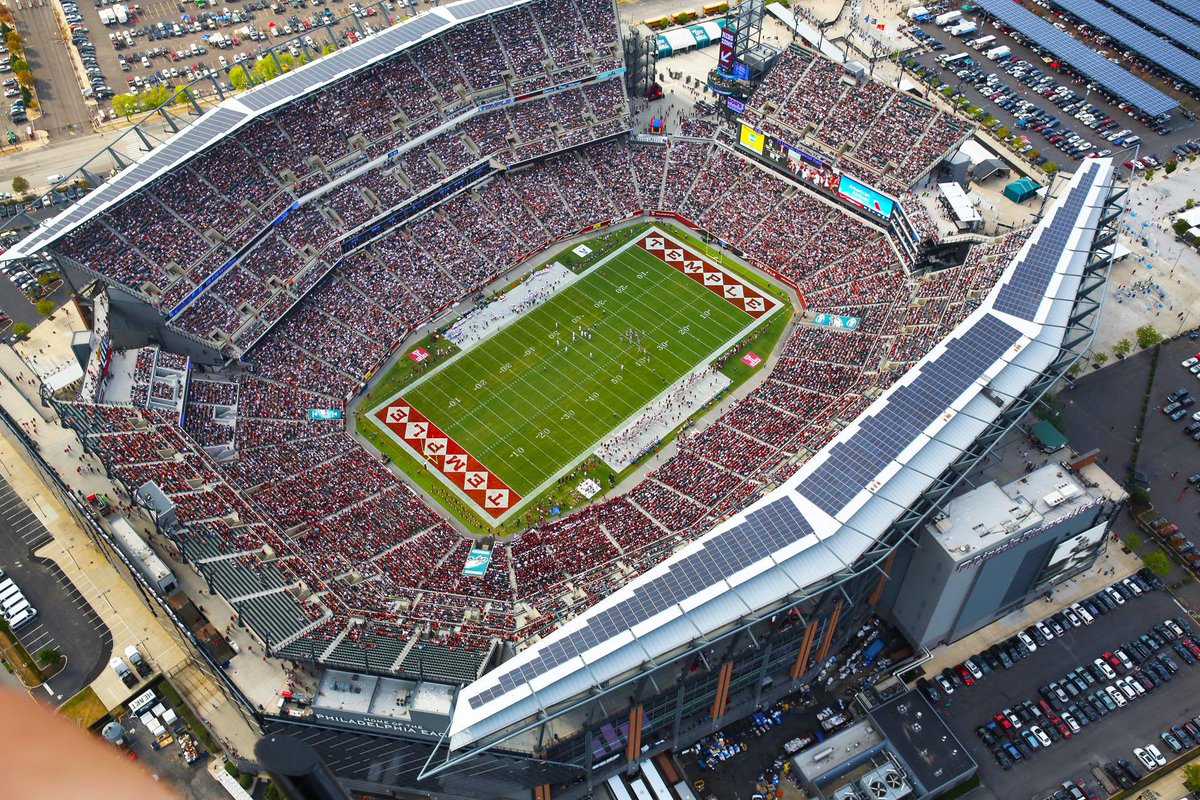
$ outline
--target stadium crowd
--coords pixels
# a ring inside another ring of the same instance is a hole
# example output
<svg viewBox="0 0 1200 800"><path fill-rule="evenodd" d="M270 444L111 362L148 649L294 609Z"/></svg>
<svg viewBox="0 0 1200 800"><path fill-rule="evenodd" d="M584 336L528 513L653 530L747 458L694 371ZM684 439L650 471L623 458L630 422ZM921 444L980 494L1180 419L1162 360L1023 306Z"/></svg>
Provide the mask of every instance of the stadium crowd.
<svg viewBox="0 0 1200 800"><path fill-rule="evenodd" d="M536 0L483 25L469 24L255 122L108 214L65 237L61 250L169 310L304 192L320 195L296 209L173 322L195 335L230 337L248 347L242 370L217 380L192 377L184 432L170 416L150 409L156 364L186 371L187 361L152 347L138 353L132 407L59 403L59 414L129 492L153 480L177 506L176 543L195 566L249 596L268 593L243 619L281 656L353 665L365 658L399 671L435 670L460 679L477 669L496 640L522 645L544 635L753 501L761 487L787 478L938 341L995 282L1026 231L974 251L964 266L921 280L909 279L887 232L827 203L735 153L715 127L689 125L689 139L649 146L610 136L629 124L619 81L588 85L486 113L472 114L474 95L507 82L514 91L545 88L615 67L616 26L610 3L576 0L550 14L549 0ZM713 423L681 435L675 450L630 491L563 516L544 517L510 540L484 542L491 560L482 576L463 572L469 552L481 543L462 536L335 421L307 419L309 408L340 408L415 328L553 242L651 209L674 213L718 236L796 285L810 308L859 319L854 331L819 328L802 318L788 330L772 374ZM887 187L918 175L966 130L927 105L877 84L847 86L836 64L791 49L755 94L752 104L764 129L811 129L816 140L852 139L848 156ZM342 261L332 255L345 232L427 191L486 156L525 165L492 177L393 228ZM357 175L352 170L395 147L403 153ZM202 448L224 447L220 460Z"/></svg>

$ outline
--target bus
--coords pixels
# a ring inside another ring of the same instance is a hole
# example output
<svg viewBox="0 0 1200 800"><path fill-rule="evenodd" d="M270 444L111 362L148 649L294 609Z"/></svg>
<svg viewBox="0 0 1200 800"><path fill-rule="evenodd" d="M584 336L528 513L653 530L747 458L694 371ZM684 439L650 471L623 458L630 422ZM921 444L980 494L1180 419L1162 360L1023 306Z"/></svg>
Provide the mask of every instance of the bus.
<svg viewBox="0 0 1200 800"><path fill-rule="evenodd" d="M952 68L968 66L974 63L970 55L965 52L952 55L943 55L938 58L938 62L945 68Z"/></svg>
<svg viewBox="0 0 1200 800"><path fill-rule="evenodd" d="M988 35L973 40L968 43L972 48L982 51L984 48L992 46L992 43L996 41L996 37L993 35Z"/></svg>

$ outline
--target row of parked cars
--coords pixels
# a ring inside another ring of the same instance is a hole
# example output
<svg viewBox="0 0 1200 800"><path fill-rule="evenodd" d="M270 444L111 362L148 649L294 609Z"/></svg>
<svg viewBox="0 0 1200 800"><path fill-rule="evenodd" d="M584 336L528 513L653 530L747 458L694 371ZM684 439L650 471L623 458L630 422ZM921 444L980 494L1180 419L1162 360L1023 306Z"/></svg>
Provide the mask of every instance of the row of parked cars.
<svg viewBox="0 0 1200 800"><path fill-rule="evenodd" d="M1186 387L1181 387L1167 395L1167 401L1162 408L1162 412L1174 421L1178 421L1189 413L1188 409L1195 405L1197 401ZM1190 430L1185 429L1186 434L1191 435L1200 429L1189 425ZM1196 422L1200 422L1200 411L1193 414Z"/></svg>
<svg viewBox="0 0 1200 800"><path fill-rule="evenodd" d="M70 0L64 0L61 4L69 25L72 43L78 52L89 85L82 90L85 97L106 98L114 96L115 92L108 84L97 59L95 46L90 37L88 29L84 24L77 5Z"/></svg>
<svg viewBox="0 0 1200 800"><path fill-rule="evenodd" d="M952 695L956 688L972 685L992 671L1002 669L1007 670L1055 638L1063 635L1070 629L1087 625L1124 604L1128 600L1162 587L1161 580L1146 568L1136 574L1105 588L1091 597L1073 604L954 666L946 668L934 676L932 681L923 678L917 684L933 703L940 702L942 694Z"/></svg>
<svg viewBox="0 0 1200 800"><path fill-rule="evenodd" d="M12 579L5 576L4 572L0 569L0 612L13 630L18 629L32 622L38 615L37 609L31 605L18 586Z"/></svg>

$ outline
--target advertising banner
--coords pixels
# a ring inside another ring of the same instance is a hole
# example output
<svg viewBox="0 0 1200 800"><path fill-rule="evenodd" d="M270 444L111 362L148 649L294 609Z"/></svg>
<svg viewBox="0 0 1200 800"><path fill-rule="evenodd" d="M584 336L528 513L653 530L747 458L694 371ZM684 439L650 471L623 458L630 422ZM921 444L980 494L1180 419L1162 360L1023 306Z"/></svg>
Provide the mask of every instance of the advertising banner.
<svg viewBox="0 0 1200 800"><path fill-rule="evenodd" d="M727 75L732 74L734 59L735 33L727 29L722 31L717 70Z"/></svg>
<svg viewBox="0 0 1200 800"><path fill-rule="evenodd" d="M469 553L463 568L462 574L466 576L483 578L491 561L491 552L488 550L473 548Z"/></svg>
<svg viewBox="0 0 1200 800"><path fill-rule="evenodd" d="M842 174L839 182L837 193L840 197L852 203L885 219L890 218L894 208L894 201L865 185Z"/></svg>
<svg viewBox="0 0 1200 800"><path fill-rule="evenodd" d="M763 154L765 136L758 131L743 122L741 125L739 140L739 144L749 150L759 155Z"/></svg>

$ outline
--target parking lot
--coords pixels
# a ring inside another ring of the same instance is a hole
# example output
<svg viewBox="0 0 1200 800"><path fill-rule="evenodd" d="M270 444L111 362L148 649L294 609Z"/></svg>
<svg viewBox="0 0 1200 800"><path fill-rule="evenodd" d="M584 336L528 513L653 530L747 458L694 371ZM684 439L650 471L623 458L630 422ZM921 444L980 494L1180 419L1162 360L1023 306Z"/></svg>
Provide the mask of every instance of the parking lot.
<svg viewBox="0 0 1200 800"><path fill-rule="evenodd" d="M1087 127L1085 123L1037 92L1032 84L1042 76L1052 78L1055 86L1074 93L1063 105L1080 101L1092 107L1091 113L1101 120L1110 118L1114 124L1106 130L1109 135L1125 130L1141 139L1140 154L1155 155L1163 163L1178 154L1171 150L1200 135L1200 123L1187 117L1182 110L1174 112L1167 123L1170 133L1161 135L1099 91L1048 64L1046 59L1001 30L981 15L971 18L977 30L962 37L955 36L931 21L920 25L920 30L944 49L930 50L915 56L917 62L928 69L932 69L943 82L958 89L975 105L985 110L1013 133L1027 136L1031 144L1045 156L1060 164L1068 164L1075 160L1043 134L1019 127L1019 121L1034 112L1014 109L1014 104L1025 101L1059 121L1058 129L1066 129L1094 146L1093 153L1109 150L1119 154L1124 146L1111 143L1101 136L1101 131ZM981 74L997 76L994 85L981 91L975 87L975 76L959 77L962 66L943 68L938 63L939 57L967 53ZM987 50L1000 46L1009 48L1013 62L1025 62L1024 76L1016 77L1005 72L1006 64L986 58ZM973 49L967 43L985 37L995 37L980 49Z"/></svg>
<svg viewBox="0 0 1200 800"><path fill-rule="evenodd" d="M331 30L324 26L336 19L353 13L357 3L344 4L323 0L294 0L275 2L256 0L239 5L221 5L198 0L188 3L159 0L142 4L112 3L107 0L53 0L61 4L74 44L87 83L92 83L90 96L102 101L108 98L104 86L119 94L138 93L155 86L181 86L196 78L212 77L227 91L233 88L227 71L242 61L251 67L270 46L280 46L298 34L308 39L291 47L291 56L314 56L332 41L345 44L357 36L358 28L349 19ZM388 26L387 16L397 18L406 14L410 5L390 2L361 11L357 22L365 33ZM206 81L192 88L200 96L216 96L216 90Z"/></svg>
<svg viewBox="0 0 1200 800"><path fill-rule="evenodd" d="M947 702L943 692L943 717L957 736L969 748L980 767L983 795L998 798L1045 798L1061 787L1063 780L1083 780L1091 792L1103 798L1107 793L1091 773L1092 767L1121 759L1137 762L1132 749L1154 743L1170 761L1175 756L1159 736L1163 730L1200 714L1200 664L1188 665L1169 643L1157 652L1167 654L1179 668L1170 680L1102 716L1094 711L1095 718L1071 736L1039 748L1007 770L1001 767L975 729L992 721L994 715L1028 701L1035 704L1040 700L1039 689L1054 681L1141 636L1163 620L1178 617L1182 613L1169 594L1159 589L1131 599L1089 624L1067 629L1007 669L994 670L970 686L958 686ZM1068 698L1078 709L1082 697L1113 683L1096 681L1086 691ZM1044 717L1022 725L1022 731L1034 723L1047 730L1055 725ZM1061 701L1050 709L1061 715ZM1145 667L1126 674L1139 675Z"/></svg>
<svg viewBox="0 0 1200 800"><path fill-rule="evenodd" d="M34 552L52 539L48 531L6 481L0 481L0 568L18 585L38 614L36 619L15 631L29 653L36 658L38 651L44 648L55 648L68 659L64 669L49 681L53 694L50 701L57 703L69 698L95 678L106 665L112 646L111 635L94 611L56 565L33 556Z"/></svg>

